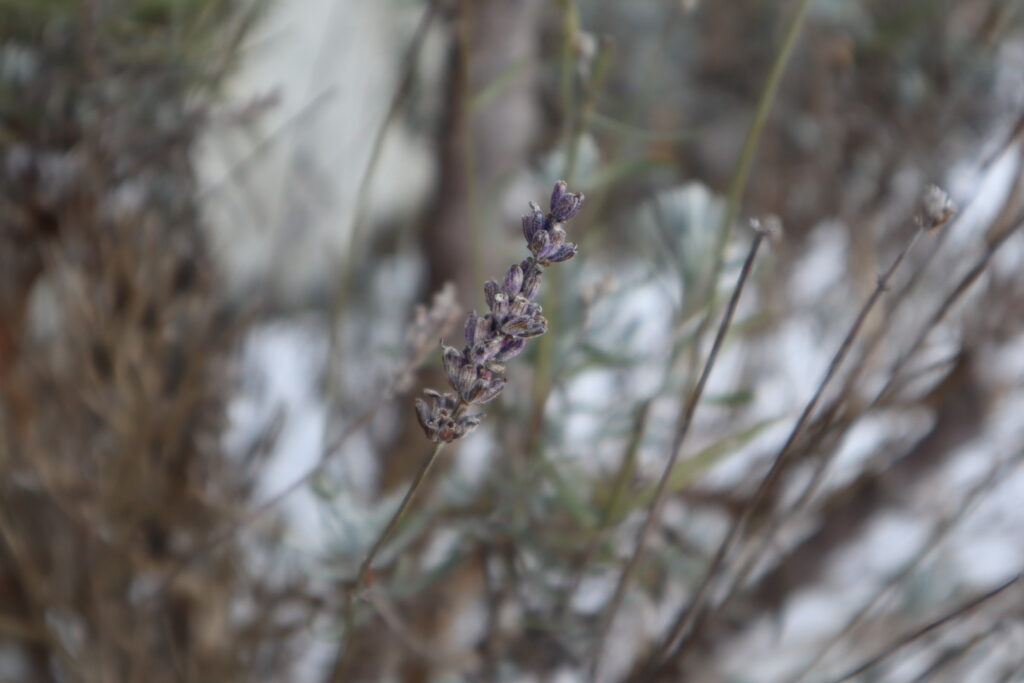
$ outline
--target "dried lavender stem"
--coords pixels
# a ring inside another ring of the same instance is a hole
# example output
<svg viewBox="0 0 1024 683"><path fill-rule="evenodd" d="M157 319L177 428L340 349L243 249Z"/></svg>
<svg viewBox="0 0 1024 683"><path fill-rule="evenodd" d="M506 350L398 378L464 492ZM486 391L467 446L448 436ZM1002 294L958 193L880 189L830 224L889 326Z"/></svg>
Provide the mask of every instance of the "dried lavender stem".
<svg viewBox="0 0 1024 683"><path fill-rule="evenodd" d="M731 526L708 566L689 605L678 615L664 640L651 659L650 664L657 668L672 654L680 654L686 647L691 628L703 606L712 582L721 569L727 555L750 519L777 481L795 443L829 385L851 349L867 318L887 288L890 281L921 233L921 230L915 230L911 238L902 249L888 270L878 279L876 287L862 307L827 369L815 392L804 408L793 428L752 498L745 506Z"/></svg>
<svg viewBox="0 0 1024 683"><path fill-rule="evenodd" d="M716 291L716 285L724 263L724 256L750 176L762 133L773 106L778 89L804 23L811 0L801 0L787 26L785 34L775 55L757 104L733 173L713 255L714 261L708 277L704 303L708 313L702 317L694 337L690 359L691 377L696 366L698 350L711 321L711 313Z"/></svg>
<svg viewBox="0 0 1024 683"><path fill-rule="evenodd" d="M413 498L422 484L428 472L443 449L445 442L439 442L429 456L424 460L412 481L398 508L379 537L369 551L358 572L356 584L357 589L365 586L368 577L372 569L372 563L383 546L388 541L409 508Z"/></svg>
<svg viewBox="0 0 1024 683"><path fill-rule="evenodd" d="M1024 574L1019 573L1001 584L981 595L962 603L944 615L905 635L888 646L879 653L834 680L833 683L842 683L870 670L896 652L931 632L975 609L1017 584L1023 578Z"/></svg>
<svg viewBox="0 0 1024 683"><path fill-rule="evenodd" d="M725 312L721 320L712 346L698 381L687 400L673 440L670 455L656 488L653 500L638 536L634 551L620 576L597 642L591 668L590 678L594 679L599 668L607 637L624 597L629 582L643 554L649 535L660 515L671 474L677 461L697 407L735 313L739 301L766 233L758 229L756 233Z"/></svg>
<svg viewBox="0 0 1024 683"><path fill-rule="evenodd" d="M1020 213L999 236L995 238L934 312L907 350L900 356L891 369L889 379L869 405L867 410L874 408L891 395L902 370L923 344L932 330L941 322L959 299L964 295L986 270L990 261L1011 236L1024 227L1024 213Z"/></svg>
<svg viewBox="0 0 1024 683"><path fill-rule="evenodd" d="M798 498L785 513L769 520L760 542L748 556L748 560L732 580L718 609L724 609L738 593L756 565L758 559L772 544L779 529L808 502L816 491L826 472L829 462L827 457L818 466ZM914 220L924 230L932 231L950 222L955 224L962 213L957 213L957 208L945 193L935 186L929 186L925 192L924 212ZM847 395L864 369L866 359L883 337L888 325L884 324L862 345L861 361L848 372L838 396L842 397ZM908 283L891 297L885 320L892 321L894 312L904 300L936 253L934 248L910 277ZM862 414L868 414L893 386L902 366L898 364L893 370L884 388L864 410ZM901 356L901 362L916 350L923 338L919 339L907 354ZM935 238L940 239L948 235L952 224ZM991 253L981 260L985 264ZM933 205L930 210L927 204L930 199ZM923 334L930 330L929 325Z"/></svg>

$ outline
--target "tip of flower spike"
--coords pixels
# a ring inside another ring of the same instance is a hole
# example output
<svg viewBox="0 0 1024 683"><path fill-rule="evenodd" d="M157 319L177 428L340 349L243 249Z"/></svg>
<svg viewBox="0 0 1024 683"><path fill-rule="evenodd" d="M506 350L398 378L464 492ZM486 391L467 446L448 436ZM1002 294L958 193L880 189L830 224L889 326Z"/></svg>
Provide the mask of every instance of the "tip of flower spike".
<svg viewBox="0 0 1024 683"><path fill-rule="evenodd" d="M550 209L553 213L557 207L567 192L567 182L563 180L560 180L555 182L550 199Z"/></svg>
<svg viewBox="0 0 1024 683"><path fill-rule="evenodd" d="M565 181L557 181L552 192L550 209L553 220L560 223L567 221L574 217L580 209L585 198L584 193L576 193L568 192Z"/></svg>

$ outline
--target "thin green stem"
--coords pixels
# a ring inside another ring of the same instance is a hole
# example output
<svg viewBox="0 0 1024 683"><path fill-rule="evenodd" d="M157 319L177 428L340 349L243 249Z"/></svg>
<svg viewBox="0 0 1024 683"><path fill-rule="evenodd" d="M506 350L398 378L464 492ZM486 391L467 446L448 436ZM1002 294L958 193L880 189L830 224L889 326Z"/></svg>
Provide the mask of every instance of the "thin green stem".
<svg viewBox="0 0 1024 683"><path fill-rule="evenodd" d="M424 481L430 469L443 449L444 442L438 444L420 466L399 506L386 526L371 548L360 567L357 577L356 584L357 589L364 587L372 570L372 564L379 552L392 535L408 510L414 497Z"/></svg>
<svg viewBox="0 0 1024 683"><path fill-rule="evenodd" d="M470 261L470 270L474 282L483 282L485 278L484 240L481 231L486 222L482 217L477 174L476 144L473 127L474 109L472 105L471 78L473 11L474 3L470 0L459 0L455 38L458 42L456 69L459 114L457 118L460 127L454 132L459 138L461 173L465 190L468 220L466 224Z"/></svg>
<svg viewBox="0 0 1024 683"><path fill-rule="evenodd" d="M622 602L630 580L643 554L649 535L660 516L670 478L683 446L701 397L729 328L746 282L751 272L759 249L765 237L765 232L757 231L739 276L731 298L720 322L717 333L699 379L684 405L673 440L669 457L658 483L647 515L637 538L634 550L619 578L615 591L604 619L592 662L590 679L594 678L599 668L607 637Z"/></svg>
<svg viewBox="0 0 1024 683"><path fill-rule="evenodd" d="M610 41L602 39L594 66L578 116L571 112L572 98L571 68L566 70L563 63L563 104L568 117L571 113L575 122L568 125L566 162L563 178L570 186L574 184L578 166L579 150L583 137L589 126L602 87L611 64L612 46ZM535 442L527 451L534 452L543 432L543 412L552 389L556 385L557 373L551 368L556 334L547 334L539 341L536 380L533 387L534 421L537 427L534 431ZM545 304L545 310L549 325L549 332L555 329L559 324L563 302L561 298L563 290L560 269L550 272ZM571 39L579 27L573 3L566 2L566 37L563 48L563 61L571 59Z"/></svg>
<svg viewBox="0 0 1024 683"><path fill-rule="evenodd" d="M811 0L801 0L788 25L780 47L776 53L765 84L758 101L734 170L713 256L713 263L705 286L704 305L706 312L699 323L690 354L690 377L694 376L700 345L712 318L718 281L723 266L726 247L729 241L733 225L739 213L743 196L747 187L761 136L775 100L778 89L802 28Z"/></svg>
<svg viewBox="0 0 1024 683"><path fill-rule="evenodd" d="M533 408L530 420L530 437L527 442L526 454L535 455L543 440L544 424L544 412L552 387L551 383L556 332L561 320L561 297L563 292L561 271L556 269L547 273L548 281L546 291L543 298L545 313L548 323L548 332L538 340L537 355L531 401ZM574 0L562 0L562 44L560 64L560 89L563 136L566 146L566 165L563 179L571 185L575 171L579 132L576 128L578 122L574 109L575 91L573 73L573 47L579 28L579 21Z"/></svg>

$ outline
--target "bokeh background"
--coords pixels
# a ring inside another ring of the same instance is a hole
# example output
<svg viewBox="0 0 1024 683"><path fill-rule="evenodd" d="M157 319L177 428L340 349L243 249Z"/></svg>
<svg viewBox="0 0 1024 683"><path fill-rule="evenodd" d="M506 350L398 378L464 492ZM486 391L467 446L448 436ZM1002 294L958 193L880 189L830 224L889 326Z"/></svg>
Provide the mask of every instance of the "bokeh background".
<svg viewBox="0 0 1024 683"><path fill-rule="evenodd" d="M1024 681L1024 506L1024 279L1024 156L1024 3L1014 0L264 0L0 0L0 681L357 681L464 682L683 681ZM432 448L414 419L412 397L444 383L437 341L461 339L464 314L484 307L482 283L526 256L518 218L561 177L588 198L569 230L581 253L547 273L543 301L550 330L509 366L509 383L478 430L446 450L377 560L371 587L356 586L358 568ZM677 461L666 471L689 397L755 236L749 219L781 227L761 248ZM958 213L930 231L922 197L931 183L948 193ZM663 475L666 493L640 553L636 544ZM847 336L854 340L827 384L825 374Z"/></svg>

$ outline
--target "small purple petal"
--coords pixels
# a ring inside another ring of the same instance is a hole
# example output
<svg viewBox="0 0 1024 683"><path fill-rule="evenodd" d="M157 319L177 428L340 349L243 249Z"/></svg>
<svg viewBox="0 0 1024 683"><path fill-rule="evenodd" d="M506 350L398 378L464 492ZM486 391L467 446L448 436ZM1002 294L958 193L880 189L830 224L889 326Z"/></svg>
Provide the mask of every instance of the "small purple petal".
<svg viewBox="0 0 1024 683"><path fill-rule="evenodd" d="M477 414L464 416L459 419L457 423L460 433L460 437L465 435L471 432L480 424L483 414L479 413Z"/></svg>
<svg viewBox="0 0 1024 683"><path fill-rule="evenodd" d="M481 381L476 388L474 399L472 403L480 404L488 402L497 396L502 390L506 384L505 378L496 378L488 382Z"/></svg>
<svg viewBox="0 0 1024 683"><path fill-rule="evenodd" d="M560 263L568 260L575 256L578 250L577 246L573 243L567 243L560 246L553 254L548 257L548 260L553 263Z"/></svg>
<svg viewBox="0 0 1024 683"><path fill-rule="evenodd" d="M493 317L489 314L479 318L477 322L477 327L474 340L478 343L481 343L492 337L494 332Z"/></svg>
<svg viewBox="0 0 1024 683"><path fill-rule="evenodd" d="M530 202L531 212L522 217L523 233L527 243L531 242L535 234L546 229L548 221L548 217L540 209L535 203Z"/></svg>
<svg viewBox="0 0 1024 683"><path fill-rule="evenodd" d="M473 346L476 342L479 319L475 311L472 311L467 318L464 329L464 336L467 346Z"/></svg>
<svg viewBox="0 0 1024 683"><path fill-rule="evenodd" d="M509 312L509 301L507 296L502 291L494 295L491 307L494 319L500 322L505 320Z"/></svg>
<svg viewBox="0 0 1024 683"><path fill-rule="evenodd" d="M426 401L420 398L416 398L414 404L417 418L420 425L429 438L432 438L432 429L430 425L431 415L431 411Z"/></svg>
<svg viewBox="0 0 1024 683"><path fill-rule="evenodd" d="M442 346L442 358L444 370L450 381L454 384L457 380L460 371L465 364L465 360L462 354L454 347Z"/></svg>
<svg viewBox="0 0 1024 683"><path fill-rule="evenodd" d="M525 338L541 335L547 330L547 323L546 319L540 316L534 317L524 317L512 318L502 325L502 332L510 336Z"/></svg>
<svg viewBox="0 0 1024 683"><path fill-rule="evenodd" d="M550 234L546 231L539 231L534 236L529 245L530 250L537 258L541 258L540 255L547 249L550 244Z"/></svg>
<svg viewBox="0 0 1024 683"><path fill-rule="evenodd" d="M585 197L582 193L572 193L566 192L558 198L557 204L553 204L551 208L551 212L553 219L557 222L562 222L567 221L574 217L580 209Z"/></svg>
<svg viewBox="0 0 1024 683"><path fill-rule="evenodd" d="M556 225L549 231L550 239L550 246L555 247L560 246L566 242L566 232L560 225Z"/></svg>
<svg viewBox="0 0 1024 683"><path fill-rule="evenodd" d="M524 296L517 294L510 304L509 311L510 316L517 317L522 316L527 314L530 306L530 300Z"/></svg>
<svg viewBox="0 0 1024 683"><path fill-rule="evenodd" d="M495 355L494 360L499 361L506 361L518 355L525 349L526 341L524 338L506 337L501 340L501 345L497 354Z"/></svg>
<svg viewBox="0 0 1024 683"><path fill-rule="evenodd" d="M481 364L491 360L500 352L502 341L502 337L496 337L478 344L471 348L470 352L470 357L473 363Z"/></svg>
<svg viewBox="0 0 1024 683"><path fill-rule="evenodd" d="M471 402L468 397L474 386L477 380L477 366L468 363L462 367L457 380L457 383L453 383L453 386L465 402Z"/></svg>
<svg viewBox="0 0 1024 683"><path fill-rule="evenodd" d="M567 182L560 180L555 183L550 199L550 207L552 212L554 212L564 198L567 193Z"/></svg>
<svg viewBox="0 0 1024 683"><path fill-rule="evenodd" d="M531 300L535 299L539 292L541 284L541 272L539 269L535 269L525 276L523 287L521 291L522 295Z"/></svg>
<svg viewBox="0 0 1024 683"><path fill-rule="evenodd" d="M510 297L517 295L521 290L524 278L524 274L522 268L518 265L514 265L510 267L504 281L504 291Z"/></svg>
<svg viewBox="0 0 1024 683"><path fill-rule="evenodd" d="M490 280L485 283L484 287L485 299L489 307L493 310L495 297L500 291L500 287L497 282Z"/></svg>

